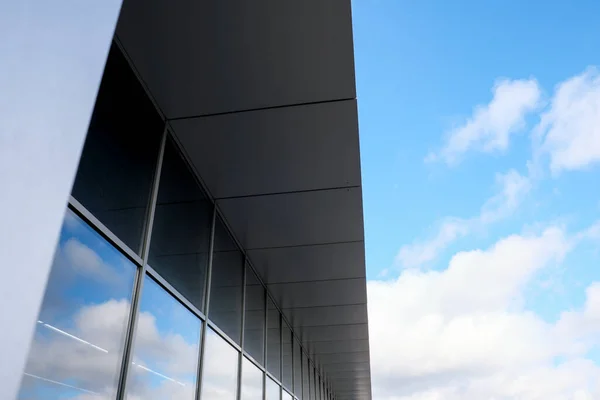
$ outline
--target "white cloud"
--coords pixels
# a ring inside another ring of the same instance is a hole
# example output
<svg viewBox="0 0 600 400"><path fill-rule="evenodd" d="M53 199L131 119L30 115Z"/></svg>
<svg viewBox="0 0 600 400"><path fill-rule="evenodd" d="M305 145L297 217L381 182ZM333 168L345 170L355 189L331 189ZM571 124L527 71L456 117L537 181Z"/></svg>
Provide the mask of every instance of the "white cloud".
<svg viewBox="0 0 600 400"><path fill-rule="evenodd" d="M33 342L26 370L29 374L50 379L56 382L68 382L72 385L87 390L73 398L79 400L110 398L114 392L122 350L123 341L130 305L127 300L113 300L94 305L84 305L73 317L74 326L66 333L73 335L89 344L54 331L40 331ZM195 391L195 384L189 377L195 377L198 351L197 343L189 343L179 334L171 332L161 334L158 329L156 319L151 313L142 312L139 316L134 358L135 365L131 365L130 387L129 398L151 400L192 398ZM31 385L39 379L30 377L24 381L24 385ZM153 373L136 365L151 366ZM162 378L156 372L171 379ZM40 329L46 329L38 323Z"/></svg>
<svg viewBox="0 0 600 400"><path fill-rule="evenodd" d="M556 400L600 398L600 367L583 357L591 347L600 343L600 283L588 287L586 304L583 309L565 312L557 323L549 323L523 308L523 293L527 286L541 271L561 261L580 239L581 235L568 235L559 227L551 227L536 235L515 235L502 239L489 249L460 252L452 258L447 269L443 271L406 270L394 281L369 281L368 288L371 359L374 394L375 399L414 400L450 400L511 399L528 400L549 399Z"/></svg>
<svg viewBox="0 0 600 400"><path fill-rule="evenodd" d="M600 161L600 71L595 68L589 68L581 74L566 80L558 85L553 96L550 108L542 114L540 123L536 128L536 134L541 142L541 152L550 155L550 169L555 173L565 170L575 170L585 168Z"/></svg>
<svg viewBox="0 0 600 400"><path fill-rule="evenodd" d="M508 148L511 135L516 133L525 127L525 118L527 114L537 109L540 105L541 91L536 80L531 79L527 80L511 80L505 79L497 82L493 88L493 97L489 104L475 107L472 116L462 125L448 133L445 145L439 152L429 154L425 161L435 161L440 160L448 164L455 164L461 159L462 155L468 151L473 150L485 152L502 151Z"/></svg>
<svg viewBox="0 0 600 400"><path fill-rule="evenodd" d="M442 222L435 236L427 240L419 240L401 247L396 258L398 264L406 268L412 268L421 266L435 259L438 254L459 238L467 235L474 230L478 230L509 216L514 212L531 188L530 178L520 175L516 170L511 170L504 174L497 174L496 181L500 191L485 202L478 215L470 218L459 218L451 217Z"/></svg>
<svg viewBox="0 0 600 400"><path fill-rule="evenodd" d="M408 268L414 268L422 265L435 259L439 253L453 242L459 238L466 235L470 230L470 221L466 219L454 218L447 218L441 225L436 235L428 240L422 241L416 241L410 244L401 247L396 257L396 262L403 267Z"/></svg>
<svg viewBox="0 0 600 400"><path fill-rule="evenodd" d="M66 261L71 269L75 272L91 278L114 284L118 284L122 279L117 270L115 270L115 266L107 265L101 257L93 250L75 238L70 238L59 249L61 261Z"/></svg>

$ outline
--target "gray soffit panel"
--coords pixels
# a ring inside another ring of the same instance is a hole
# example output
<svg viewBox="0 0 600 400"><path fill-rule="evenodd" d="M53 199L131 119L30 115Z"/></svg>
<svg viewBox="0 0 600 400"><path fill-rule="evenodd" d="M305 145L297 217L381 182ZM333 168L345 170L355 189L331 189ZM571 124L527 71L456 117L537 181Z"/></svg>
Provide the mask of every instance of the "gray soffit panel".
<svg viewBox="0 0 600 400"><path fill-rule="evenodd" d="M269 284L336 279L365 278L364 258L364 242L351 242L320 245L249 250L248 254L251 258L253 263L265 282Z"/></svg>
<svg viewBox="0 0 600 400"><path fill-rule="evenodd" d="M287 105L355 98L354 63L350 1L307 0L294 2L274 0L185 1L176 3L166 0L126 0L123 5L116 33L158 103L168 118L177 118Z"/></svg>
<svg viewBox="0 0 600 400"><path fill-rule="evenodd" d="M360 188L345 188L308 192L302 192L263 196L226 199L217 202L244 247L249 250L266 248L363 241L364 237L362 211L362 194Z"/></svg>
<svg viewBox="0 0 600 400"><path fill-rule="evenodd" d="M308 307L289 309L283 309L284 314L293 316L290 320L293 327L312 326L348 324L355 324L367 321L367 308L366 304L352 304L352 305Z"/></svg>
<svg viewBox="0 0 600 400"><path fill-rule="evenodd" d="M183 147L187 149L189 159L202 174L205 183L213 196L218 199L230 197L360 186L360 171L356 100L263 110L173 121L171 125Z"/></svg>
<svg viewBox="0 0 600 400"><path fill-rule="evenodd" d="M370 376L362 377L353 377L341 379L334 379L330 378L333 387L337 389L338 392L341 392L345 390L352 390L368 392L370 391Z"/></svg>
<svg viewBox="0 0 600 400"><path fill-rule="evenodd" d="M331 306L349 304L355 304L361 302L366 302L365 295L366 283L364 278L349 279L321 281L267 285L274 298L283 309L292 309L296 307L308 307ZM293 309L289 316L293 319Z"/></svg>
<svg viewBox="0 0 600 400"><path fill-rule="evenodd" d="M321 354L328 354L369 351L369 341L360 339L358 340L336 340L332 341L310 342L307 343L307 349L309 354L318 356Z"/></svg>
<svg viewBox="0 0 600 400"><path fill-rule="evenodd" d="M331 364L327 366L327 371L329 375L336 372L357 371L370 371L369 362L364 362L360 363L349 363Z"/></svg>
<svg viewBox="0 0 600 400"><path fill-rule="evenodd" d="M365 351L364 352L342 353L327 354L323 354L319 355L319 358L321 365L326 366L329 364L345 363L354 362L369 362L370 359L369 352Z"/></svg>
<svg viewBox="0 0 600 400"><path fill-rule="evenodd" d="M333 325L328 325L312 327L302 327L302 339L306 341L318 341L341 340L345 340L368 339L368 327L366 323L361 324Z"/></svg>

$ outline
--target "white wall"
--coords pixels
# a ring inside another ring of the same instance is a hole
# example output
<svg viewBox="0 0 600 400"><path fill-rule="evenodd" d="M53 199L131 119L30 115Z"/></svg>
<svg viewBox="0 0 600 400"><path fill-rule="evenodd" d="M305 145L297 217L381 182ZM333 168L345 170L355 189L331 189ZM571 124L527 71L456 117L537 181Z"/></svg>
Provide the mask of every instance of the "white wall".
<svg viewBox="0 0 600 400"><path fill-rule="evenodd" d="M121 5L121 0L88 1L84 0L21 0L0 2L0 299L0 399L12 399L16 396L44 290L67 199L70 192L102 73Z"/></svg>

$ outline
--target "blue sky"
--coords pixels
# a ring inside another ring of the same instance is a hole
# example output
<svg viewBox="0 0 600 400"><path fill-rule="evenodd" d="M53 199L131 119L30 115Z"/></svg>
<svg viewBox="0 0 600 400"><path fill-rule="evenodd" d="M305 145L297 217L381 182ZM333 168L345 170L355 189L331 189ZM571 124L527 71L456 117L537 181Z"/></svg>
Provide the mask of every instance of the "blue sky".
<svg viewBox="0 0 600 400"><path fill-rule="evenodd" d="M598 342L585 335L599 334L600 311L594 283L600 280L600 95L600 24L600 3L596 1L354 1L353 10L357 90L359 110L374 390L375 398L427 399L484 398L513 399L590 399L600 397ZM560 378L567 384L542 388L541 382ZM495 332L503 332L503 338L484 339ZM539 345L551 336L556 344ZM453 330L469 320L465 329ZM413 367L410 362L430 367Z"/></svg>
<svg viewBox="0 0 600 400"><path fill-rule="evenodd" d="M445 132L471 115L474 106L490 102L492 85L499 78L525 79L534 77L547 94L560 82L583 71L589 65L600 65L600 27L597 23L600 7L597 1L552 2L540 1L369 1L353 1L357 92L359 103L362 166L369 268L370 277L388 266L401 245L424 233L437 219L450 215L467 216L493 194L493 178L495 173L511 168L523 171L530 154L530 143L526 134L516 137L508 152L490 155L476 154L455 168L449 169L422 162L428 152L439 146ZM599 210L598 198L564 194L541 214L560 216L570 209L583 207L594 213ZM542 187L540 196L548 197L555 186L568 192L593 189L585 186L600 182L593 175L572 174Z"/></svg>

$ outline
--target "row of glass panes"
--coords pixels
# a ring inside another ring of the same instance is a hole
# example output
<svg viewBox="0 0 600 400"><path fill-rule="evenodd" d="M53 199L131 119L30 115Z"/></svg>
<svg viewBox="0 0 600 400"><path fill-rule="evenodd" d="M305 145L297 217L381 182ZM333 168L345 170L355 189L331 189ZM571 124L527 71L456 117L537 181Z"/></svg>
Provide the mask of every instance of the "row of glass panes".
<svg viewBox="0 0 600 400"><path fill-rule="evenodd" d="M285 390L281 391L278 380L255 363L229 338L224 338L218 328L210 321L206 327L204 315L187 304L174 289L149 267L143 268L125 256L79 216L95 221L77 202L73 200L72 209L67 210L53 267L18 399L41 398L68 398L73 399L114 398L120 388L121 397L131 399L194 399L198 391L201 398L237 399L240 378L240 399L263 399L263 383L265 399L292 399L292 395ZM302 364L292 375L301 377L292 385L298 398L326 399L322 382L300 350L295 340L291 351ZM134 327L127 325L132 312L136 314ZM203 356L201 371L198 362L201 347ZM198 372L202 375L201 386L197 381ZM302 396L302 387L311 388ZM133 306L135 297L140 305ZM133 328L136 334L127 336ZM132 339L128 352L128 337ZM101 233L106 229L99 223ZM247 274L253 271L246 266Z"/></svg>
<svg viewBox="0 0 600 400"><path fill-rule="evenodd" d="M164 123L117 47L113 45L109 54L74 185L69 209L66 214L44 298L19 398L67 398L80 400L92 398L145 399L194 398L198 392L205 398L237 398L239 386L241 398L262 398L263 391L270 399L280 384L300 398L329 400L332 393L319 377L251 267L246 265L244 256L181 154L173 137L166 132Z"/></svg>

